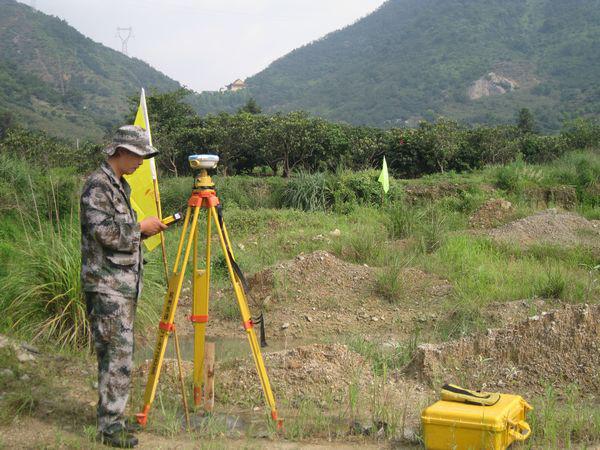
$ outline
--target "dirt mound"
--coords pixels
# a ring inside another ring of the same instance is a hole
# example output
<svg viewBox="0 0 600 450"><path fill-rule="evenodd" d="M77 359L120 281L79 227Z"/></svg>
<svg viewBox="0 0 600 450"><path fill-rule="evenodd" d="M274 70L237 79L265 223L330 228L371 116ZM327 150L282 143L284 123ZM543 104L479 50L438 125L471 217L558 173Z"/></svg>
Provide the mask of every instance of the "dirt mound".
<svg viewBox="0 0 600 450"><path fill-rule="evenodd" d="M514 209L511 203L501 198L492 198L485 202L469 219L469 224L471 228L482 229L492 228L506 222L514 213Z"/></svg>
<svg viewBox="0 0 600 450"><path fill-rule="evenodd" d="M525 246L535 243L545 242L567 246L583 245L593 247L600 247L600 221L590 221L576 214L564 212L560 212L555 209L549 209L489 231L489 235L500 241L518 243Z"/></svg>
<svg viewBox="0 0 600 450"><path fill-rule="evenodd" d="M356 291L364 291L364 285L369 283L374 270L368 267L345 262L325 251L316 251L306 255L302 254L291 260L284 262L253 275L249 280L251 297L256 301L268 304L272 301L282 300L276 297L288 296L290 292L301 293L303 297L321 298L326 297L338 297L349 290Z"/></svg>
<svg viewBox="0 0 600 450"><path fill-rule="evenodd" d="M521 323L501 329L488 330L487 333L441 344L424 344L420 345L408 371L433 386L441 382L453 382L473 388L505 390L509 389L540 393L548 383L563 387L574 382L581 388L597 393L600 388L600 373L597 369L600 365L600 305L567 305L560 309L531 317Z"/></svg>
<svg viewBox="0 0 600 450"><path fill-rule="evenodd" d="M349 386L354 383L363 388L373 380L370 371L362 356L348 349L344 344L315 344L267 354L263 355L273 389L280 398L285 398L293 404L304 399L309 399L319 402L329 400L338 403L346 398ZM222 384L216 392L244 403L262 404L260 385L253 362L248 359L237 359L227 362L225 367L217 366L217 371Z"/></svg>
<svg viewBox="0 0 600 450"><path fill-rule="evenodd" d="M294 338L304 339L325 334L335 333L344 328L357 324L357 306L362 305L378 307L368 300L373 291L374 269L365 266L348 263L325 251L316 251L309 254L301 254L293 259L278 264L254 275L249 280L251 291L250 296L252 304L261 304L265 307L272 325L275 321L276 328L270 332L274 336L287 334Z"/></svg>

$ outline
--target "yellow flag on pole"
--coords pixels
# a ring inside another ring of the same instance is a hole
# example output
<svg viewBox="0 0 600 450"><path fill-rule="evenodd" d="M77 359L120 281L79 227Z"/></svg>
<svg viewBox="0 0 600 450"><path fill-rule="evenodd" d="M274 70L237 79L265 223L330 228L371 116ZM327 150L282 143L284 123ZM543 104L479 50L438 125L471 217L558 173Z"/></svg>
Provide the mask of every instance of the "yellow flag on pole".
<svg viewBox="0 0 600 450"><path fill-rule="evenodd" d="M131 194L130 198L131 204L138 216L138 222L147 217L153 216L161 218L160 206L155 162L154 157L144 160L142 165L131 175L124 176L131 187ZM135 119L134 125L139 126L148 131L150 145L152 145L152 140L146 103L145 92L142 87L139 107ZM161 242L160 233L144 240L144 243L148 251L155 249Z"/></svg>
<svg viewBox="0 0 600 450"><path fill-rule="evenodd" d="M385 193L387 193L389 189L389 177L386 160L384 155L383 161L382 170L378 180L382 185L382 187Z"/></svg>

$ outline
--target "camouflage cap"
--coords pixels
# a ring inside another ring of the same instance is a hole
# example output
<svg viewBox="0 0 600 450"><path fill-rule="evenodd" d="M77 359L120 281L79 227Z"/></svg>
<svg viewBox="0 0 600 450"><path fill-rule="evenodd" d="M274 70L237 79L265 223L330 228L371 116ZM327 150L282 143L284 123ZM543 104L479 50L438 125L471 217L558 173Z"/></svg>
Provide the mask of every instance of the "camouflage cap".
<svg viewBox="0 0 600 450"><path fill-rule="evenodd" d="M141 127L133 125L127 125L119 128L115 134L110 145L103 150L106 154L110 156L114 154L117 148L121 147L135 154L144 157L145 160L158 154L158 150L150 145L148 133Z"/></svg>

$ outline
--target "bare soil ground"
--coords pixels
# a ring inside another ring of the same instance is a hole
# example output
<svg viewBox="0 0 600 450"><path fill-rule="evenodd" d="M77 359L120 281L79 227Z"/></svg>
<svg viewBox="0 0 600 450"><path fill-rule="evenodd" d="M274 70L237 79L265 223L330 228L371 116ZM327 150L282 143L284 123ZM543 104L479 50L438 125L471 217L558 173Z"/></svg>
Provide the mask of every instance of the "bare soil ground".
<svg viewBox="0 0 600 450"><path fill-rule="evenodd" d="M451 292L452 287L449 282L437 276L412 267L401 269L399 275L406 287L399 302L392 304L377 294L375 286L379 268L346 262L325 251L318 251L308 254L302 254L291 260L282 262L248 277L250 287L249 304L255 314L263 307L267 325L267 335L274 340L285 340L305 342L327 342L339 339L340 335L357 334L371 336L393 336L399 339L411 335L416 319L421 323L434 319L441 307L441 300ZM211 315L207 333L209 337L244 337L240 321L226 318L217 312ZM180 335L186 336L194 332L186 316L190 314L190 298L182 297L177 313L176 321ZM226 288L216 292L211 302L235 302L232 291Z"/></svg>
<svg viewBox="0 0 600 450"><path fill-rule="evenodd" d="M489 231L489 235L498 241L516 243L526 246L536 243L547 243L569 247L580 245L600 250L600 220L588 220L574 213L562 212L554 208L540 212L528 217L507 224Z"/></svg>
<svg viewBox="0 0 600 450"><path fill-rule="evenodd" d="M598 392L600 386L600 305L565 305L560 308L532 316L519 323L498 329L490 329L485 333L445 343L420 345L409 370L418 379L431 385L438 385L441 381L468 384L472 387L495 391L507 390L541 394L547 385L565 386L573 382L586 392Z"/></svg>

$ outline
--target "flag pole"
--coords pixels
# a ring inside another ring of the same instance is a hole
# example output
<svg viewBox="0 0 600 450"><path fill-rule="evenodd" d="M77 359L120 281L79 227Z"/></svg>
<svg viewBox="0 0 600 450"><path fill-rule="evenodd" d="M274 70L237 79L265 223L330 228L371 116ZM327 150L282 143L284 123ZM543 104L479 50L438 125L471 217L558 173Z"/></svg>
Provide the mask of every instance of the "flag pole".
<svg viewBox="0 0 600 450"><path fill-rule="evenodd" d="M189 415L183 375L183 370L178 337L177 330L173 328L175 343L175 348L176 352L183 405L185 414L188 431L191 431ZM149 161L154 190L154 197L157 209L159 219L162 220L162 213L156 166L154 157ZM160 238L164 271L165 273L166 285L169 286L169 275L164 232L159 232ZM149 143L152 147L152 139L146 101L145 91L142 86L141 101L146 129L148 131Z"/></svg>
<svg viewBox="0 0 600 450"><path fill-rule="evenodd" d="M162 220L162 213L159 189L158 188L157 172L155 163L155 159L154 157L149 160L154 189L154 197L157 209L159 219ZM146 129L148 131L149 143L152 147L152 138L146 102L145 91L143 87L141 92L143 113ZM160 234L161 247L166 281L168 286L169 278L168 265L166 253L166 246L163 230Z"/></svg>

